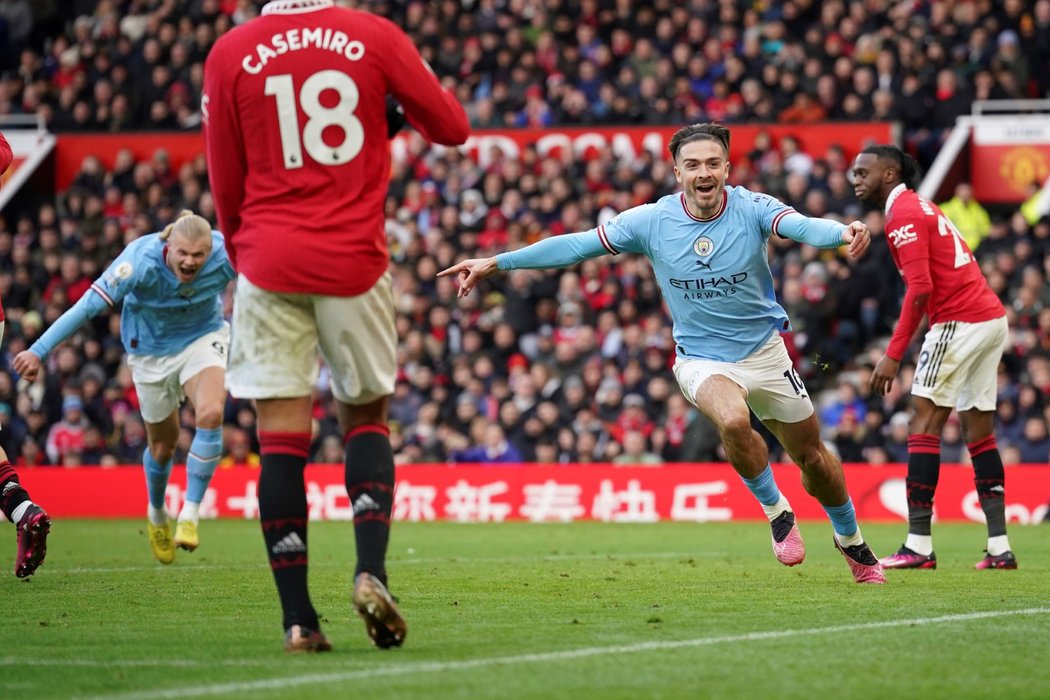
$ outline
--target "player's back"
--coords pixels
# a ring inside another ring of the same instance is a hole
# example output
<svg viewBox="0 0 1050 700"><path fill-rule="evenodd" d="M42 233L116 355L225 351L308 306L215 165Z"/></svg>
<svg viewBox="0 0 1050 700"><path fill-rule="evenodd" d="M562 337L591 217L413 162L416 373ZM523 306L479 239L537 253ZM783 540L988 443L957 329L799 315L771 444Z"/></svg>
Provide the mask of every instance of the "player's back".
<svg viewBox="0 0 1050 700"><path fill-rule="evenodd" d="M386 119L386 94L404 95L424 105L405 105L435 116L433 122L448 122L441 108L449 112L439 86L404 33L383 17L318 2L284 0L267 5L263 15L224 35L211 50L206 67L207 121L210 167L242 179L244 184L229 182L229 188L243 188L243 198L216 198L224 231L234 246L236 267L258 285L276 291L308 291L333 294L357 294L371 286L388 265L382 214L391 164ZM229 224L233 207L238 207L235 224ZM352 264L355 275L345 274ZM467 134L463 117L462 138Z"/></svg>
<svg viewBox="0 0 1050 700"><path fill-rule="evenodd" d="M931 323L950 321L978 322L1000 317L1005 313L1002 304L988 285L975 257L966 244L961 234L937 206L911 190L905 190L892 202L885 226L892 255L900 268L911 255L920 255L919 237L924 238L932 289L928 304L928 313Z"/></svg>

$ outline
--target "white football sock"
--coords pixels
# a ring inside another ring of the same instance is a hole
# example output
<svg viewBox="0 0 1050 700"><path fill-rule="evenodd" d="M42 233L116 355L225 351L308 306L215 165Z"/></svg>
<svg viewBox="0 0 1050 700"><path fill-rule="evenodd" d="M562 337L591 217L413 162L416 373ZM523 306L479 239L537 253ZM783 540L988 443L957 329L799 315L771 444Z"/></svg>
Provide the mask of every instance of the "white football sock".
<svg viewBox="0 0 1050 700"><path fill-rule="evenodd" d="M864 543L864 540L859 527L852 535L846 536L835 533L835 536L837 540L842 547L849 547L859 545Z"/></svg>
<svg viewBox="0 0 1050 700"><path fill-rule="evenodd" d="M156 526L163 525L168 522L168 514L164 508L156 508L149 504L148 509L148 518L150 523Z"/></svg>
<svg viewBox="0 0 1050 700"><path fill-rule="evenodd" d="M925 556L929 556L933 553L932 536L930 535L923 536L909 533L906 539L905 546L918 554Z"/></svg>
<svg viewBox="0 0 1050 700"><path fill-rule="evenodd" d="M200 504L187 501L185 501L178 516L178 521L191 521L196 525L199 521L199 510Z"/></svg>
<svg viewBox="0 0 1050 700"><path fill-rule="evenodd" d="M987 551L989 555L994 556L1000 555L1011 549L1006 535L1002 535L988 538Z"/></svg>
<svg viewBox="0 0 1050 700"><path fill-rule="evenodd" d="M27 510L33 503L27 500L22 503L13 510L11 517L13 523L17 525Z"/></svg>
<svg viewBox="0 0 1050 700"><path fill-rule="evenodd" d="M782 493L779 500L772 505L760 504L762 507L769 520L772 521L784 512L791 510L790 504Z"/></svg>

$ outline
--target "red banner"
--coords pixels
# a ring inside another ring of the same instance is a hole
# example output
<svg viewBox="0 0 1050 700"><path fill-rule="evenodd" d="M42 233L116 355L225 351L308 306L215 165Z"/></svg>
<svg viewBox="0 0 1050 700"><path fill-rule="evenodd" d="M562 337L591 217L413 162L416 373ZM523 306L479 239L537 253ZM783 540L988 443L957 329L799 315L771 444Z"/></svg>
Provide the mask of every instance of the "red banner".
<svg viewBox="0 0 1050 700"><path fill-rule="evenodd" d="M971 146L971 180L976 198L982 202L995 203L1021 203L1033 194L1027 189L1034 184L1041 188L1050 175L1050 144L1024 145L998 145L982 146L975 144Z"/></svg>
<svg viewBox="0 0 1050 700"><path fill-rule="evenodd" d="M540 466L536 465L465 466L417 465L398 467L394 519L405 521L497 522L511 520L568 522L578 520L622 522L762 520L763 514L750 493L727 464L675 464L656 467L624 467L609 465ZM106 468L81 467L76 469L47 468L23 469L19 475L36 500L55 517L144 517L146 495L141 467ZM906 519L905 466L846 465L847 483L861 521L896 521ZM217 471L200 509L203 517L257 518L258 468L241 467ZM1050 465L1032 465L1007 468L1007 520L1024 524L1042 521L1050 495ZM984 521L970 468L946 464L941 471L934 514L941 521ZM342 465L309 466L306 478L311 520L351 520L353 513L346 494ZM825 519L824 511L801 487L798 469L792 465L775 465L779 485L801 519ZM175 469L167 494L168 510L177 513L184 495L184 469Z"/></svg>
<svg viewBox="0 0 1050 700"><path fill-rule="evenodd" d="M646 149L661 157L665 157L667 140L680 127L674 125L647 127L582 127L559 129L480 130L473 131L462 150L485 167L497 157L516 157L526 145L535 144L540 155L561 154L570 148L575 158L586 159L608 144L619 157L634 155ZM72 134L59 136L56 159L56 184L59 190L65 190L76 176L86 155L98 156L107 170L112 169L117 151L129 148L138 161L150 161L158 149L166 151L174 171L203 152L203 139L199 132L183 133ZM803 151L820 159L831 145L843 147L848 160L867 143L889 143L893 142L891 125L887 123L837 123L794 125L732 125L732 147L736 159L751 150L758 132L767 131L775 141L786 134L796 137ZM416 133L405 131L392 141L392 155L396 161L407 157Z"/></svg>
<svg viewBox="0 0 1050 700"><path fill-rule="evenodd" d="M1050 119L1045 115L1029 115L1019 114L982 116L974 120L970 153L971 157L971 178L976 198L982 202L1019 203L1030 197L1029 187L1034 184L1040 189L1050 176Z"/></svg>

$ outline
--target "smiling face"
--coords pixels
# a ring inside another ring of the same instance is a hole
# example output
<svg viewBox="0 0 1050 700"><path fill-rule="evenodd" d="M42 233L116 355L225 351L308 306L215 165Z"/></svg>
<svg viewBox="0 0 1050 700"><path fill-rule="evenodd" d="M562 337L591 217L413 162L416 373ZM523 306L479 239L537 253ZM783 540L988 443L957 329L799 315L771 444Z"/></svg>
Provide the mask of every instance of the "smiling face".
<svg viewBox="0 0 1050 700"><path fill-rule="evenodd" d="M174 231L168 241L166 262L181 284L186 284L193 280L202 268L212 249L211 235L198 237Z"/></svg>
<svg viewBox="0 0 1050 700"><path fill-rule="evenodd" d="M679 149L674 168L676 179L682 185L689 211L699 218L708 218L716 214L721 204L724 189L730 169L728 154L718 141L709 139L691 141L682 145Z"/></svg>

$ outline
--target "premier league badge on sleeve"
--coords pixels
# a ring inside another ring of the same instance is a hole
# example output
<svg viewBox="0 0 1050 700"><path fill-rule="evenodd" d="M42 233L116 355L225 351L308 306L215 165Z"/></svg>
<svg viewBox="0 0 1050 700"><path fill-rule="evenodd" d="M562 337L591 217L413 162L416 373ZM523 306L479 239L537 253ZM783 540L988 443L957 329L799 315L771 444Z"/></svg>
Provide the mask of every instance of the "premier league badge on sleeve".
<svg viewBox="0 0 1050 700"><path fill-rule="evenodd" d="M115 287L132 276L133 268L130 262L122 262L113 268L111 272L105 276L108 284Z"/></svg>

